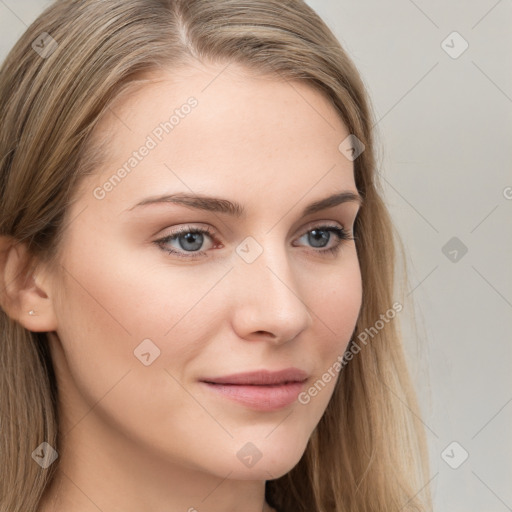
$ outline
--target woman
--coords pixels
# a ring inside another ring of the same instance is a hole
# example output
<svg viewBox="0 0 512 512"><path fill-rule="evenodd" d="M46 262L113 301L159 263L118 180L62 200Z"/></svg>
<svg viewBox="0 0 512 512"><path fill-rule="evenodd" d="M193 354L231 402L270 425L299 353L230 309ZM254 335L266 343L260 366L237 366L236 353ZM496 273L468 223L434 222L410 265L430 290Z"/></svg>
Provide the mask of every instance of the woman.
<svg viewBox="0 0 512 512"><path fill-rule="evenodd" d="M62 0L51 5L22 36L5 61L0 73L1 289L1 511L118 511L366 511L429 510L428 471L424 434L414 414L416 404L403 356L396 317L402 308L393 291L394 250L392 225L378 190L368 98L356 69L326 25L303 1L253 0Z"/></svg>

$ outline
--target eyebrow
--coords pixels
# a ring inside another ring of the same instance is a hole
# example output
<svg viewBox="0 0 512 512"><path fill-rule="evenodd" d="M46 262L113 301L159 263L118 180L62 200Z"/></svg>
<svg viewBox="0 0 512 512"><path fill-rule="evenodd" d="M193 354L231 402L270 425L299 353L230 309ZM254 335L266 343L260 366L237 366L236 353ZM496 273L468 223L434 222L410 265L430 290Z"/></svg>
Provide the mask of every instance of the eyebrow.
<svg viewBox="0 0 512 512"><path fill-rule="evenodd" d="M167 203L174 204L178 204L195 209L218 213L224 213L239 218L245 217L246 212L244 208L241 204L225 199L196 194L177 193L158 196L148 197L127 210L131 211L136 208L153 204ZM320 211L348 202L355 202L362 206L364 200L358 193L350 191L341 191L325 198L314 202L308 205L302 212L302 216L307 216Z"/></svg>

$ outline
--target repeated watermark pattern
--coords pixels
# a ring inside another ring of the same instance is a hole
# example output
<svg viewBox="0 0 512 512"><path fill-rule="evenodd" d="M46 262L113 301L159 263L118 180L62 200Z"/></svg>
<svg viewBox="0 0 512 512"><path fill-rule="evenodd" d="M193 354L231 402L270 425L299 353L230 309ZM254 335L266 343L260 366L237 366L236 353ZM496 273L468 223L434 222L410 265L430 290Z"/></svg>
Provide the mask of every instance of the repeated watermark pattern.
<svg viewBox="0 0 512 512"><path fill-rule="evenodd" d="M390 113L399 111L413 92L419 93L426 83L441 72L440 61L456 66L469 61L473 70L488 88L486 101L491 95L502 98L505 109L510 109L512 93L483 66L478 53L471 50L480 44L474 30L496 21L506 3L501 0L493 2L474 17L472 26L452 27L457 23L449 16L443 29L435 20L436 16L426 12L430 7L426 3L423 10L414 0L409 0L409 8L418 16L410 15L409 22L419 27L424 22L432 31L436 52L429 63L423 55L419 60L425 64L419 72L410 69L407 84L396 94L396 100L377 120L374 127L383 121ZM428 270L409 293L430 282L443 265L458 272L463 267L471 268L480 281L503 307L512 308L510 294L500 287L501 283L489 279L484 271L472 260L474 236L489 219L496 219L503 209L510 206L512 198L512 185L508 182L496 187L492 201L481 214L476 214L469 234L451 232L436 240L435 250L439 259L432 262ZM482 419L481 425L471 439L461 441L467 425L455 425L453 434L442 440L442 448L438 453L444 467L433 476L428 484L444 471L462 471L469 466L471 477L482 493L486 493L489 503L488 509L497 506L504 510L512 510L512 500L503 497L507 489L498 489L490 482L491 476L480 477L471 467L473 459L470 455L471 443L501 418L512 402L511 398L496 404L492 414ZM93 191L94 199L102 200L136 169L139 164L199 105L199 99L191 97L167 118L157 125L117 170ZM298 402L305 406L326 387L342 370L402 309L401 303L396 303L369 327L359 333L351 342L347 351L340 355L313 385L299 397ZM400 199L405 207L411 209L422 221L433 236L441 235L439 223L387 177L381 177ZM47 63L58 56L59 44L48 31L43 31L32 43L30 50L36 52ZM150 371L153 363L161 354L160 348L149 338L134 341L133 355ZM248 440L234 455L245 468L255 467L265 454L258 448L257 443ZM33 449L31 457L44 471L58 459L57 450L44 440ZM352 134L340 142L337 150L351 161L355 161L365 150L365 145L356 135ZM253 237L246 237L237 248L237 254L247 263L252 263L262 254L263 248ZM0 0L0 14L28 26L14 6ZM127 376L129 370L106 390L101 400ZM195 507L190 507L187 512L199 512ZM87 286L79 283L88 294ZM200 305L201 297L193 306Z"/></svg>

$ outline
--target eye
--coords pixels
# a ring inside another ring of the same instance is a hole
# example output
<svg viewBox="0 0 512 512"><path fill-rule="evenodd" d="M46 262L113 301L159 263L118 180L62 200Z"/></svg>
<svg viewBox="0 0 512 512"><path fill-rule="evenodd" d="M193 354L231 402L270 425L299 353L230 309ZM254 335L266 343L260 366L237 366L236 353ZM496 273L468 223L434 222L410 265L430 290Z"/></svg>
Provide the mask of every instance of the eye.
<svg viewBox="0 0 512 512"><path fill-rule="evenodd" d="M199 249L203 246L205 237L215 241L214 232L209 228L201 228L189 226L185 226L154 242L157 245L163 250L169 254L183 258L194 259L207 256L207 251ZM312 247L318 249L313 251L314 253L327 254L336 254L339 250L344 241L355 240L344 227L325 225L319 225L309 230L298 239L306 238L308 243L312 244ZM331 247L325 248L333 239L332 234L335 234L334 243ZM179 247L170 248L170 242L177 242Z"/></svg>
<svg viewBox="0 0 512 512"><path fill-rule="evenodd" d="M214 233L208 228L201 228L186 226L175 231L163 238L155 241L165 252L184 258L195 258L203 256L207 256L205 251L199 251L204 242L205 235L208 235L209 238L214 239ZM167 244L170 242L177 242L181 250L169 249ZM194 254L186 254L182 251L186 252L190 251Z"/></svg>
<svg viewBox="0 0 512 512"><path fill-rule="evenodd" d="M354 239L345 228L337 226L321 225L323 226L317 226L309 230L303 235L300 238L306 237L307 241L312 244L312 246L316 248L321 247L321 250L315 251L314 252L325 254L336 254L340 249L344 241L353 240ZM336 237L334 241L335 243L331 247L325 248L333 238L332 233Z"/></svg>

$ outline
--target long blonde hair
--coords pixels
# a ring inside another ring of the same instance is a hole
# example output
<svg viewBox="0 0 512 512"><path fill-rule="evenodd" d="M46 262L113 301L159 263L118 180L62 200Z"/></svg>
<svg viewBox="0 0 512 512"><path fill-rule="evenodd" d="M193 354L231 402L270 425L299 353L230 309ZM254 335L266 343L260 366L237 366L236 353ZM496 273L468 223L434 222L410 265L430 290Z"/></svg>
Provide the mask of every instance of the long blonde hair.
<svg viewBox="0 0 512 512"><path fill-rule="evenodd" d="M355 183L365 201L355 223L356 244L363 280L363 303L349 350L357 344L356 333L367 332L396 301L394 286L395 254L394 230L377 181L371 111L365 88L357 70L325 23L301 0L59 0L45 10L16 43L0 70L0 235L26 247L33 260L55 261L65 223L68 207L82 177L93 172L103 154L93 137L96 125L120 93L134 87L147 74L177 67L195 58L207 62L238 63L263 74L305 82L328 97L350 132L364 144L365 150L354 162ZM397 319L385 323L341 371L331 399L298 464L288 474L266 483L266 500L281 512L386 512L430 510L426 440L422 425L411 411L418 408L404 357ZM40 498L56 473L59 458L46 470L32 460L31 453L44 441L59 450L58 421L58 391L45 333L29 332L0 309L0 461L0 512L36 512ZM44 39L43 51L35 51L33 42Z"/></svg>

